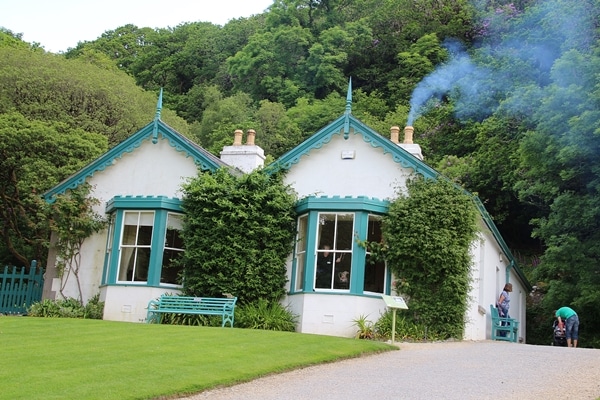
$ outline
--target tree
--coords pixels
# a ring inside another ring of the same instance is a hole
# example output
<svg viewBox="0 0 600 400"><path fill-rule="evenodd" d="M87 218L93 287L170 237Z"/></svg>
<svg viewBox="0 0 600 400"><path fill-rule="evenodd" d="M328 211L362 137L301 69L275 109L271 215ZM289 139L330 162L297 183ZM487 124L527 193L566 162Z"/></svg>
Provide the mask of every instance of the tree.
<svg viewBox="0 0 600 400"><path fill-rule="evenodd" d="M256 132L257 130L256 144L260 146L264 149L266 155L277 158L293 148L302 141L302 135L298 127L287 115L285 111L285 107L279 103L273 103L265 100L260 102L260 108L256 111L254 119L257 123Z"/></svg>
<svg viewBox="0 0 600 400"><path fill-rule="evenodd" d="M254 111L250 97L247 94L240 92L225 98L217 87L213 87L207 88L204 94L204 110L201 121L193 126L193 133L196 140L201 146L216 155L219 155L224 145L232 145L233 134L236 129L256 129L253 122L252 118Z"/></svg>
<svg viewBox="0 0 600 400"><path fill-rule="evenodd" d="M298 97L302 96L305 90L302 83L303 71L310 46L313 40L310 30L295 26L282 26L276 30L256 34L252 36L246 46L227 61L229 72L231 76L234 90L246 91L255 99L267 99L271 101L283 103L287 106L292 105Z"/></svg>
<svg viewBox="0 0 600 400"><path fill-rule="evenodd" d="M597 156L600 151L600 141L597 133L600 126L600 104L596 72L600 66L599 53L585 54L574 50L566 53L554 63L551 76L553 83L543 89L543 100L533 116L536 123L536 130L527 134L520 143L519 153L521 158L520 178L517 187L522 200L535 203L544 212L533 221L533 233L546 247L540 263L534 271L534 277L544 296L540 306L538 323L549 322L552 310L564 305L571 305L581 316L583 341L594 347L600 346L600 325L598 321L600 305L600 282L597 261L600 257L598 250L600 211L600 167Z"/></svg>
<svg viewBox="0 0 600 400"><path fill-rule="evenodd" d="M128 75L123 72L103 68L85 59L68 60L61 56L20 48L0 47L0 112L17 111L30 120L54 121L65 123L68 127L101 134L107 137L111 146L120 142L147 124L156 112L156 94L142 91ZM163 119L183 134L188 133L189 129L186 123L169 110L164 110Z"/></svg>
<svg viewBox="0 0 600 400"><path fill-rule="evenodd" d="M0 173L3 184L0 190L0 216L3 225L2 234L2 248L6 251L4 263L28 265L31 259L41 260L46 258L50 214L41 196L45 191L82 167L107 149L107 139L101 135L70 128L65 124L29 120L19 113L0 114Z"/></svg>

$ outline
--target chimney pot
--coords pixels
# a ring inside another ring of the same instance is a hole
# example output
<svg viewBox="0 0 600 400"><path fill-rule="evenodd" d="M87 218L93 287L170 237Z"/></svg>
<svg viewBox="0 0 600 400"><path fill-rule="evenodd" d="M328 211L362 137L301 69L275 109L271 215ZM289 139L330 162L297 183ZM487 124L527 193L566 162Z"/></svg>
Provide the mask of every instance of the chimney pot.
<svg viewBox="0 0 600 400"><path fill-rule="evenodd" d="M397 126L392 126L390 129L390 139L393 143L398 144L399 144L399 136L400 128Z"/></svg>
<svg viewBox="0 0 600 400"><path fill-rule="evenodd" d="M406 126L404 129L404 144L413 144L413 139L414 127L412 126Z"/></svg>
<svg viewBox="0 0 600 400"><path fill-rule="evenodd" d="M234 141L233 145L236 146L242 145L242 139L243 131L239 129L238 129L234 131Z"/></svg>
<svg viewBox="0 0 600 400"><path fill-rule="evenodd" d="M255 134L256 134L255 130L251 129L250 128L247 132L247 140L246 144L249 145L255 145Z"/></svg>

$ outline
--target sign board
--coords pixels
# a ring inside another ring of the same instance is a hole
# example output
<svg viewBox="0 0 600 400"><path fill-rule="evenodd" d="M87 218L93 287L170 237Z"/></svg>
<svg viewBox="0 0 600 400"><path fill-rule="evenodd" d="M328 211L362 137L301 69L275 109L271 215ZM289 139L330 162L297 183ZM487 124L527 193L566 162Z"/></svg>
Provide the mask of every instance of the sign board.
<svg viewBox="0 0 600 400"><path fill-rule="evenodd" d="M402 296L394 296L382 295L382 297L387 307L394 309L408 309L408 308Z"/></svg>
<svg viewBox="0 0 600 400"><path fill-rule="evenodd" d="M392 309L393 318L392 319L392 334L391 343L393 344L395 339L396 323L396 313L398 309L408 309L407 305L402 296L395 296L381 295L387 307Z"/></svg>

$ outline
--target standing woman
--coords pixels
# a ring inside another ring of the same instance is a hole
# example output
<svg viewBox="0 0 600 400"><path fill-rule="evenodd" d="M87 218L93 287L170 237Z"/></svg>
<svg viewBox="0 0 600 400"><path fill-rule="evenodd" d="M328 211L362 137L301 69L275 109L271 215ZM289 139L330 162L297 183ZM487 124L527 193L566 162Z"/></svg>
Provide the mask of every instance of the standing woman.
<svg viewBox="0 0 600 400"><path fill-rule="evenodd" d="M512 283L506 283L502 292L501 293L497 303L497 307L500 315L500 317L505 317L509 318L509 309L510 297L509 293L512 292Z"/></svg>

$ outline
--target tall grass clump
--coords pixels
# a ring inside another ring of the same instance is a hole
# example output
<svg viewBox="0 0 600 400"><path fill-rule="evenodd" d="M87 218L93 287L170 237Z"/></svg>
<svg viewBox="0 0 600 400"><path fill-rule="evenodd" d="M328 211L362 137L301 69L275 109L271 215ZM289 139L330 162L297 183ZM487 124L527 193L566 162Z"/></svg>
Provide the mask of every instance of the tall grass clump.
<svg viewBox="0 0 600 400"><path fill-rule="evenodd" d="M260 299L256 301L237 308L236 309L236 327L251 329L258 329L278 331L285 331L294 332L296 328L297 316L292 313L289 308L285 307L278 302L274 301L269 301L265 299Z"/></svg>

